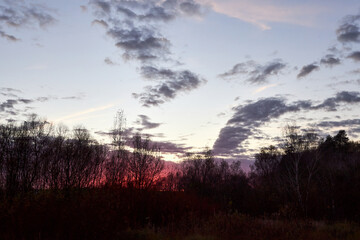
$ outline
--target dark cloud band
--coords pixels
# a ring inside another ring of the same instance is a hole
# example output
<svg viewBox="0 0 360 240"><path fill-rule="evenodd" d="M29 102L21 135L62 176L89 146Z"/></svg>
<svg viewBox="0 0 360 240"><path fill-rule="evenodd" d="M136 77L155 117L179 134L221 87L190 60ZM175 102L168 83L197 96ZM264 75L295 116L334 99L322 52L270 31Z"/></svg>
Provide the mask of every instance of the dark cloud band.
<svg viewBox="0 0 360 240"><path fill-rule="evenodd" d="M228 121L225 127L221 129L218 137L213 146L215 153L221 155L229 155L241 153L242 149L240 148L246 140L256 132L259 127L266 123L278 118L287 113L302 111L313 111L317 110L332 111L336 111L340 105L344 103L351 104L360 104L360 92L350 92L344 91L338 93L333 97L326 99L321 104L316 104L309 100L303 101L299 101L288 104L285 98L269 98L261 99L255 102L251 102L245 105L240 105L234 108L233 107L234 114Z"/></svg>

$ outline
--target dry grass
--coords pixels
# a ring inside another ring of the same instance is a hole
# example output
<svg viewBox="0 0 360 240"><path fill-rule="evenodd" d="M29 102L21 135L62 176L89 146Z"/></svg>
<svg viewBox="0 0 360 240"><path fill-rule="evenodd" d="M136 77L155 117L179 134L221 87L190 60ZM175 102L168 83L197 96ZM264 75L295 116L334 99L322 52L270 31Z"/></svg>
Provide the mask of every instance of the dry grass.
<svg viewBox="0 0 360 240"><path fill-rule="evenodd" d="M360 224L352 222L340 222L330 223L323 221L298 220L294 219L290 220L278 217L253 217L236 212L226 213L216 208L205 199L201 199L181 193L171 193L159 192L151 193L122 190L115 191L96 190L75 194L68 198L61 194L51 194L47 192L15 200L11 203L0 203L0 239L8 240L13 239L77 239L154 240L253 240L360 240Z"/></svg>

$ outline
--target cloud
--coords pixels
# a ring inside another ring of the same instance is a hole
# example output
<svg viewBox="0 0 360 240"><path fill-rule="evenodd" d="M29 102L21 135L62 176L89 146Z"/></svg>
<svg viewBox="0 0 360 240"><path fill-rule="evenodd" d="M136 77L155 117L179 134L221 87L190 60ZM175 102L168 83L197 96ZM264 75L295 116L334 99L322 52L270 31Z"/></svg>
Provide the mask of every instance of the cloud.
<svg viewBox="0 0 360 240"><path fill-rule="evenodd" d="M233 66L233 68L226 72L219 75L219 77L226 78L224 79L229 78L237 76L242 74L247 75L247 79L246 81L252 84L262 84L267 82L269 77L272 76L280 74L281 70L285 68L286 64L281 61L283 60L279 59L276 59L271 62L261 65L253 61L248 61L243 63L239 63Z"/></svg>
<svg viewBox="0 0 360 240"><path fill-rule="evenodd" d="M108 28L109 25L108 24L106 21L102 20L94 19L96 20L93 20L91 24L94 26L94 25L98 25L105 28Z"/></svg>
<svg viewBox="0 0 360 240"><path fill-rule="evenodd" d="M100 0L98 0L90 2L98 8L105 13L108 13L106 14L110 13L111 6L110 2L108 2Z"/></svg>
<svg viewBox="0 0 360 240"><path fill-rule="evenodd" d="M183 155L190 151L193 148L189 147L185 147L184 144L177 144L167 141L162 142L158 141L155 141L157 142L153 142L159 147L160 147L160 150L162 153L177 154Z"/></svg>
<svg viewBox="0 0 360 240"><path fill-rule="evenodd" d="M174 154L183 156L184 155L192 149L192 147L187 147L183 144L179 144L169 141L151 141L158 147L159 147L161 152L163 153ZM132 127L125 129L123 135L125 142L126 146L132 147L132 137L139 133ZM113 136L114 132L110 130L111 131L97 131L94 133L105 137L109 137ZM148 134L141 134L145 137L149 137L151 138L156 137L156 135ZM157 134L162 136L164 134Z"/></svg>
<svg viewBox="0 0 360 240"><path fill-rule="evenodd" d="M202 14L201 7L201 6L193 1L185 1L187 2L183 2L180 4L180 8L182 12L190 16L195 16L200 15Z"/></svg>
<svg viewBox="0 0 360 240"><path fill-rule="evenodd" d="M257 89L253 92L254 94L259 93L266 90L266 89L271 88L279 85L277 84L271 84L269 85L268 85L261 87Z"/></svg>
<svg viewBox="0 0 360 240"><path fill-rule="evenodd" d="M17 89L11 88L2 87L1 89L0 87L0 91L13 92L21 93L22 91Z"/></svg>
<svg viewBox="0 0 360 240"><path fill-rule="evenodd" d="M243 150L239 149L243 142L247 140L256 130L261 125L286 113L299 111L303 109L307 109L311 107L311 102L307 101L299 101L292 104L287 104L285 98L264 98L266 99L261 99L255 102L251 102L246 105L239 105L233 109L234 113L232 117L228 121L225 127L221 129L218 137L213 146L215 154L225 155L232 154L240 154Z"/></svg>
<svg viewBox="0 0 360 240"><path fill-rule="evenodd" d="M214 153L217 155L230 155L237 154L241 153L241 150L239 150L239 145L246 140L251 136L252 132L250 128L239 126L224 126L226 127L222 128L217 139L214 144L213 149Z"/></svg>
<svg viewBox="0 0 360 240"><path fill-rule="evenodd" d="M325 100L322 103L312 107L312 109L316 110L319 109L323 109L327 111L336 111L338 106L341 104L339 103L347 103L349 104L360 103L360 94L359 92L355 92L343 91L342 92L338 92L335 97L332 97Z"/></svg>
<svg viewBox="0 0 360 240"><path fill-rule="evenodd" d="M0 94L4 96L9 97L17 98L18 96L18 94L23 93L20 90L12 88L7 88L4 87L0 88Z"/></svg>
<svg viewBox="0 0 360 240"><path fill-rule="evenodd" d="M165 59L169 52L170 42L161 33L157 23L161 23L170 21L182 15L194 16L200 13L201 6L192 0L170 0L164 1L160 0L146 1L141 1L137 0L131 1L122 0L116 1L105 1L95 0L90 3L95 7L96 15L106 19L97 19L92 22L95 24L100 24L109 28L107 34L116 40L116 46L120 48L124 51L123 56L126 59L136 59L142 61L146 61L161 58Z"/></svg>
<svg viewBox="0 0 360 240"><path fill-rule="evenodd" d="M327 98L321 103L316 105L312 101L308 100L297 101L292 103L287 103L285 98L278 97L266 98L253 102L249 102L245 105L240 105L233 108L233 116L227 121L226 126L221 129L213 147L215 154L226 156L230 155L239 154L245 151L243 147L245 142L257 132L259 127L278 118L287 113L302 111L314 111L319 110L332 111L336 111L339 106L344 103L349 104L355 104L360 103L360 92L351 92L344 91L336 93L335 97Z"/></svg>
<svg viewBox="0 0 360 240"><path fill-rule="evenodd" d="M358 92L353 91L353 92L346 91L342 91L342 92L337 93L335 98L331 98L329 99L333 99L337 102L354 103L359 103L360 101L360 93Z"/></svg>
<svg viewBox="0 0 360 240"><path fill-rule="evenodd" d="M299 101L289 105L287 104L285 98L265 98L252 103L250 103L244 106L240 105L240 106L234 108L235 113L232 118L227 122L230 124L237 123L239 122L246 123L246 125L252 124L256 124L261 123L265 121L268 121L273 118L276 118L283 114L288 112L299 111L300 109L309 108L311 107L311 102L307 101Z"/></svg>
<svg viewBox="0 0 360 240"><path fill-rule="evenodd" d="M134 98L139 98L143 106L148 107L153 106L157 106L163 103L175 98L179 93L184 92L188 92L199 87L202 84L207 82L194 73L187 70L179 71L175 71L168 69L159 69L155 67L146 66L141 68L141 72L143 77L149 80L161 80L160 84L153 86L149 86L145 88L145 92L139 94L133 93Z"/></svg>
<svg viewBox="0 0 360 240"><path fill-rule="evenodd" d="M26 104L28 104L34 102L34 100L21 98L16 101Z"/></svg>
<svg viewBox="0 0 360 240"><path fill-rule="evenodd" d="M39 97L35 99L40 102L45 102L51 100L49 99L53 99L53 97Z"/></svg>
<svg viewBox="0 0 360 240"><path fill-rule="evenodd" d="M146 87L144 93L133 93L134 97L139 99L142 105L148 107L158 105L175 98L179 92L187 92L200 86L204 81L196 74L189 70L167 70L167 67L157 68L162 64L176 61L172 59L171 52L171 42L161 32L161 27L165 24L179 17L187 16L192 17L202 15L202 6L192 0L161 0L143 1L139 0L129 1L125 0L111 1L94 0L90 2L94 8L96 17L93 23L107 25L107 35L114 39L115 46L122 50L122 58L127 61L134 60L140 62L141 76L146 80L152 80L158 83L155 85ZM170 71L174 76L165 76L164 71ZM112 65L112 61L105 59L106 63Z"/></svg>
<svg viewBox="0 0 360 240"><path fill-rule="evenodd" d="M354 126L358 126L360 123L360 119L347 119L349 120L335 121L324 121L317 124L318 127L321 127L329 129L330 128L337 127Z"/></svg>
<svg viewBox="0 0 360 240"><path fill-rule="evenodd" d="M349 58L357 62L359 62L360 60L360 51L357 51L353 52L346 57Z"/></svg>
<svg viewBox="0 0 360 240"><path fill-rule="evenodd" d="M58 99L67 100L78 100L83 98L85 94L81 93L73 96L59 97L53 96L41 97L31 98L33 99L26 98L19 96L24 93L18 89L2 87L0 90L0 94L10 98L0 103L0 119L5 120L11 115L15 118L23 116L27 116L29 111L34 109L31 104L38 103L42 103L47 102L53 100L60 100ZM14 120L13 118L10 119Z"/></svg>
<svg viewBox="0 0 360 240"><path fill-rule="evenodd" d="M360 73L360 69L356 69L354 70L353 70L349 73L354 74L359 74ZM359 81L360 81L360 80L359 79Z"/></svg>
<svg viewBox="0 0 360 240"><path fill-rule="evenodd" d="M88 8L87 10L87 6L83 5L81 5L80 8L82 12L87 12Z"/></svg>
<svg viewBox="0 0 360 240"><path fill-rule="evenodd" d="M316 25L316 19L321 13L326 12L326 8L318 6L314 4L297 4L295 5L289 2L283 1L281 6L278 1L258 0L198 0L198 2L210 4L214 11L230 16L255 25L264 30L272 29L269 23L284 23L305 26L312 26Z"/></svg>
<svg viewBox="0 0 360 240"><path fill-rule="evenodd" d="M246 74L250 71L247 70L248 67L252 67L256 64L255 63L254 61L247 61L249 62L239 63L235 65L228 71L224 73L220 74L219 73L219 77L225 78L230 77L232 77L241 74Z"/></svg>
<svg viewBox="0 0 360 240"><path fill-rule="evenodd" d="M312 64L310 64L302 67L302 68L297 76L297 78L301 78L306 76L308 75L315 70L318 70L319 68L319 66L314 63Z"/></svg>
<svg viewBox="0 0 360 240"><path fill-rule="evenodd" d="M337 65L341 64L341 60L333 55L334 54L328 54L320 60L320 63L327 66L332 67L336 65Z"/></svg>
<svg viewBox="0 0 360 240"><path fill-rule="evenodd" d="M345 17L344 18L341 25L340 25L336 31L338 41L342 43L360 42L360 27L359 29L360 14L358 15L349 15Z"/></svg>
<svg viewBox="0 0 360 240"><path fill-rule="evenodd" d="M116 11L122 14L131 19L141 21L154 21L167 22L173 20L178 17L182 15L191 16L201 16L203 13L201 5L192 0L172 0L162 1L156 0L154 1L145 3L141 1L135 1L131 2L127 1L121 1L121 4L116 6Z"/></svg>
<svg viewBox="0 0 360 240"><path fill-rule="evenodd" d="M113 104L107 104L109 105L100 106L102 107L91 108L78 112L55 119L54 122L61 122L61 121L73 119L81 116L86 115L90 113L101 111L111 108L115 105Z"/></svg>
<svg viewBox="0 0 360 240"><path fill-rule="evenodd" d="M82 100L86 95L83 93L81 92L76 95L70 96L61 97L61 99L68 100Z"/></svg>
<svg viewBox="0 0 360 240"><path fill-rule="evenodd" d="M141 128L142 130L147 129L153 129L158 127L162 124L161 123L157 123L151 122L149 117L145 115L138 115L139 119L140 118L136 123L141 125L143 127Z"/></svg>
<svg viewBox="0 0 360 240"><path fill-rule="evenodd" d="M176 17L174 13L172 12L167 11L164 7L154 6L152 7L150 7L147 13L139 15L134 15L138 20L145 21L162 21L166 22L172 20Z"/></svg>
<svg viewBox="0 0 360 240"><path fill-rule="evenodd" d="M13 99L9 99L5 101L0 104L0 112L3 112L7 110L8 109L13 109L14 107L14 105L18 104L18 101Z"/></svg>
<svg viewBox="0 0 360 240"><path fill-rule="evenodd" d="M131 146L132 136L136 134L133 127L129 127L131 128L126 128L122 133L126 144L129 146ZM99 134L98 135L112 138L115 135L113 134L118 134L117 130L111 130L107 131L95 131L95 134Z"/></svg>
<svg viewBox="0 0 360 240"><path fill-rule="evenodd" d="M249 82L254 83L262 83L266 82L268 77L271 75L277 75L286 65L280 62L274 62L258 68L251 73L252 76L248 79Z"/></svg>
<svg viewBox="0 0 360 240"><path fill-rule="evenodd" d="M10 115L15 116L19 114L21 112L15 107L20 104L25 104L27 105L34 102L34 100L22 98L18 98L16 99L8 99L1 103L0 104L0 119L3 118L7 117ZM23 110L23 112L25 111L27 110Z"/></svg>
<svg viewBox="0 0 360 240"><path fill-rule="evenodd" d="M110 65L113 66L118 64L114 62L109 58L107 56L104 60L104 62L108 65Z"/></svg>
<svg viewBox="0 0 360 240"><path fill-rule="evenodd" d="M4 0L0 5L0 37L4 38L10 41L18 41L18 38L6 32L2 29L15 28L23 28L29 26L36 26L44 28L54 23L56 20L51 14L49 9L39 4L34 4L32 3L28 4L24 1L14 1Z"/></svg>
<svg viewBox="0 0 360 240"><path fill-rule="evenodd" d="M178 73L170 69L159 69L155 67L151 66L144 66L142 67L141 68L141 73L144 78L152 80L161 79L172 79L176 78Z"/></svg>
<svg viewBox="0 0 360 240"><path fill-rule="evenodd" d="M16 42L20 40L21 39L19 39L12 35L10 35L2 31L0 31L0 37L1 37L7 40L12 42Z"/></svg>
<svg viewBox="0 0 360 240"><path fill-rule="evenodd" d="M329 84L326 86L333 88L337 88L339 86L343 86L347 84L351 84L360 85L360 79L356 79L358 80L347 80L341 81L334 83ZM357 73L356 73L352 71L352 72L349 73L353 74L359 74Z"/></svg>
<svg viewBox="0 0 360 240"><path fill-rule="evenodd" d="M170 43L169 40L164 37L159 33L154 32L153 30L145 27L141 27L135 28L130 29L122 28L114 29L110 29L107 34L116 40L116 46L124 50L123 58L128 59L136 59L141 61L145 61L157 59L161 58L164 59L169 52Z"/></svg>
<svg viewBox="0 0 360 240"><path fill-rule="evenodd" d="M78 95L68 96L62 97L54 96L38 97L34 99L34 101L41 102L46 102L52 100L60 100L58 99L67 100L80 100L84 98L85 96L85 94L80 92L80 93L76 94Z"/></svg>

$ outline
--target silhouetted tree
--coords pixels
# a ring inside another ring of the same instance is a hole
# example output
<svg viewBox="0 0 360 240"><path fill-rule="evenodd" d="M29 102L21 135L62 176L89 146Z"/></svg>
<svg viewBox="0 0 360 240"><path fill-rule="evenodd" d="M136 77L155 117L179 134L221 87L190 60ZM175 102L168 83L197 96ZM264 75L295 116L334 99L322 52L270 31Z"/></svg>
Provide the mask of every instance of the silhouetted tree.
<svg viewBox="0 0 360 240"><path fill-rule="evenodd" d="M307 214L307 205L311 186L314 175L318 167L319 155L317 148L319 141L318 135L311 131L301 135L299 128L295 126L288 126L284 129L285 133L285 137L283 146L284 154L281 163L282 170L281 173L281 178L290 195L295 197L297 204L301 211L306 216Z"/></svg>
<svg viewBox="0 0 360 240"><path fill-rule="evenodd" d="M164 163L160 157L160 150L156 144L152 143L148 137L144 138L139 134L136 134L133 138L132 145L133 151L129 158L128 167L128 183L132 186L139 189L149 189L153 187L156 180L158 180L160 174L164 167Z"/></svg>
<svg viewBox="0 0 360 240"><path fill-rule="evenodd" d="M106 162L105 169L106 183L112 185L117 184L115 185L123 186L126 180L127 175L127 171L129 159L129 152L126 148L127 135L126 132L126 120L123 111L118 111L115 117L114 126L110 133L112 139L111 150L108 157L108 161Z"/></svg>

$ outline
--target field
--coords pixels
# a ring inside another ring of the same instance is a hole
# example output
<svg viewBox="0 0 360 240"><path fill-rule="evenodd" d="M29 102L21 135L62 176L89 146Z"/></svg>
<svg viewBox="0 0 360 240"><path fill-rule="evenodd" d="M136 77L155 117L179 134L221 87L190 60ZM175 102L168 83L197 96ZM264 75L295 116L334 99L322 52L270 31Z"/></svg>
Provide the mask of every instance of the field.
<svg viewBox="0 0 360 240"><path fill-rule="evenodd" d="M317 220L287 218L279 215L254 217L237 212L227 211L212 203L207 199L180 192L165 192L143 191L124 189L91 189L78 191L55 193L46 191L15 199L11 202L3 203L0 208L0 239L119 239L166 240L174 239L205 240L226 239L277 240L306 239L323 240L341 239L355 240L360 239L360 227L357 223L345 221L338 221L334 222Z"/></svg>

